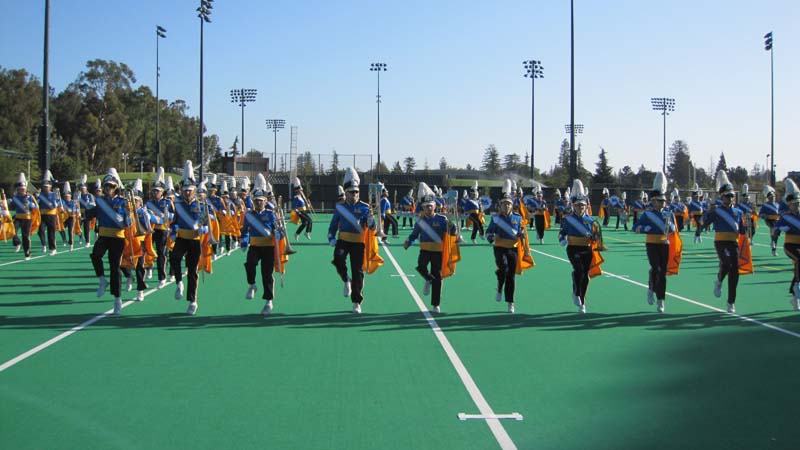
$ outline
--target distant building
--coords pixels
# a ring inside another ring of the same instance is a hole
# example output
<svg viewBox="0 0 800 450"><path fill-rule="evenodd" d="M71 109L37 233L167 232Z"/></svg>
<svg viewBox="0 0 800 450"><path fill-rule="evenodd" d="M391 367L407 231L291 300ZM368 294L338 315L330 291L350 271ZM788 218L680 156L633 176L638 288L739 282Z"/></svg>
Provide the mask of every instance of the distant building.
<svg viewBox="0 0 800 450"><path fill-rule="evenodd" d="M223 159L223 171L229 175L236 177L251 176L257 173L261 173L267 176L270 171L270 159L262 156L238 156L234 157L226 156Z"/></svg>

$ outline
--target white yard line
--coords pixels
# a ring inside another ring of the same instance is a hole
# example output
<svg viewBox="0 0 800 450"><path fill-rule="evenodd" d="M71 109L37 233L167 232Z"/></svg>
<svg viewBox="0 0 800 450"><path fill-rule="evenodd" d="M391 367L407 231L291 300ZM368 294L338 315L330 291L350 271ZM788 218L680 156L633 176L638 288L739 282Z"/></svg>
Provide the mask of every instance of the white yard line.
<svg viewBox="0 0 800 450"><path fill-rule="evenodd" d="M413 287L410 281L391 253L388 247L384 245L386 254L403 281L407 289L415 301L445 352L460 378L464 386L483 417L501 448L510 450L517 448L499 420L500 415L495 414L449 341Z"/></svg>
<svg viewBox="0 0 800 450"><path fill-rule="evenodd" d="M56 256L59 254L67 253L75 251L79 251L84 249L88 247L82 247L69 250L60 251L55 255L49 255L49 249L47 254L42 255L33 257L26 261L29 261L50 256ZM18 260L8 262L0 264L0 267L25 262L24 255L23 258Z"/></svg>

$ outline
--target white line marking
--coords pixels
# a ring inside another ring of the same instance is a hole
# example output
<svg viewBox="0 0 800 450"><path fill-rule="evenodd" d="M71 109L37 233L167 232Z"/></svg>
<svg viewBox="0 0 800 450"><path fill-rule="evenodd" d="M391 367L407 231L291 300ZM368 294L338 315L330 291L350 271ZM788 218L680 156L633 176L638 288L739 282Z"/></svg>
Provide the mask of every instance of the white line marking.
<svg viewBox="0 0 800 450"><path fill-rule="evenodd" d="M414 277L417 275L413 274L391 274L390 277L404 277L402 276L410 277Z"/></svg>
<svg viewBox="0 0 800 450"><path fill-rule="evenodd" d="M470 420L503 419L513 419L519 421L523 421L523 417L519 412L515 412L510 414L500 414L492 416L488 416L476 414L471 414L459 413L458 418L463 421Z"/></svg>
<svg viewBox="0 0 800 450"><path fill-rule="evenodd" d="M725 310L696 301L667 291L666 295L698 306L718 312L736 317L742 320L766 327L775 331L795 337L800 338L800 333L793 332L746 316L735 313L729 313ZM607 271L603 270L605 276L614 278L648 289L648 285L622 277ZM570 262L566 259L536 250L532 248L530 249L539 254L568 263Z"/></svg>
<svg viewBox="0 0 800 450"><path fill-rule="evenodd" d="M518 449L500 422L484 397L442 330L432 316L404 273L387 246L383 246L395 269L401 276L404 283L444 350L470 396L487 423L495 438L502 449Z"/></svg>
<svg viewBox="0 0 800 450"><path fill-rule="evenodd" d="M70 250L60 251L55 254L57 255L52 255L46 254L34 257L31 257L28 261L46 257L47 256L56 256L59 254L67 253L75 251L79 251L84 249L87 247L81 247L79 248ZM19 263L27 261L24 258L17 260L0 264L0 267Z"/></svg>
<svg viewBox="0 0 800 450"><path fill-rule="evenodd" d="M0 373L22 361L34 355L71 335L92 325L102 319L109 316L113 316L113 308L82 323L35 347L0 365ZM174 283L174 281L167 281L164 288L160 289L154 288L144 292L144 297L148 296L154 292L159 291ZM122 303L123 309L133 303L138 303L133 300L129 300Z"/></svg>

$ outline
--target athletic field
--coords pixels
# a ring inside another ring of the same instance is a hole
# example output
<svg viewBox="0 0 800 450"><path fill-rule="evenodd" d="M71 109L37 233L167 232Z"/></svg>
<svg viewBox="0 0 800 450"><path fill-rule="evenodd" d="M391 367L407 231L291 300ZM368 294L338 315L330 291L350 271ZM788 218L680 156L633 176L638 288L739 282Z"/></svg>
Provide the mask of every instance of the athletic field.
<svg viewBox="0 0 800 450"><path fill-rule="evenodd" d="M516 314L507 314L505 303L495 303L494 259L489 244L464 244L456 274L444 282L442 314L428 315L429 300L422 296L423 282L414 270L419 248L402 249L408 229L380 251L387 263L366 280L363 315L354 315L331 263L332 251L325 238L329 216L318 215L312 240L296 242L283 287L277 282L274 314L262 317L261 283L255 300L245 300L244 253L238 250L214 262L214 274L201 277L197 316L186 316L187 302L174 300L174 282L161 290L149 290L143 303L126 302L122 316L108 316L113 305L111 294L96 298L96 281L86 248L42 258L36 236L32 261L23 261L10 244L0 246L0 449L497 449L800 449L800 313L790 310L788 288L792 268L787 256L771 257L764 225L757 230L753 250L756 274L741 277L735 315L725 313L726 284L720 300L711 293L717 262L710 233L699 246L684 232L685 253L680 275L668 278L666 313L660 314L646 302L647 264L642 235L606 229L605 275L590 282L586 315L578 315L571 299L570 266L553 230L546 233L545 244L532 246L537 266L517 278ZM136 293L123 292L126 301Z"/></svg>

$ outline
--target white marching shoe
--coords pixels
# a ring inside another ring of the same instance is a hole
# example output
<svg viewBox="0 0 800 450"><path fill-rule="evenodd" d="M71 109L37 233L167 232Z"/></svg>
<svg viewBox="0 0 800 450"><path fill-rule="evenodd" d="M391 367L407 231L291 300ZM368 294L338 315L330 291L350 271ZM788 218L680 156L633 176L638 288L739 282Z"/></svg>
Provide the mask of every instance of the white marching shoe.
<svg viewBox="0 0 800 450"><path fill-rule="evenodd" d="M796 282L793 288L793 291L795 299L799 299L800 301L800 282Z"/></svg>
<svg viewBox="0 0 800 450"><path fill-rule="evenodd" d="M653 305L655 302L655 297L654 292L650 289L648 289L647 294L647 302L649 305Z"/></svg>
<svg viewBox="0 0 800 450"><path fill-rule="evenodd" d="M771 252L772 256L777 256L777 251L776 247L772 247Z"/></svg>
<svg viewBox="0 0 800 450"><path fill-rule="evenodd" d="M133 278L132 276L127 278L126 290L130 292L133 288Z"/></svg>
<svg viewBox="0 0 800 450"><path fill-rule="evenodd" d="M573 295L573 301L574 305L580 308L582 305L579 296L575 295Z"/></svg>
<svg viewBox="0 0 800 450"><path fill-rule="evenodd" d="M179 281L176 285L176 289L175 294L174 296L176 300L181 300L183 297L184 292L184 288L183 281Z"/></svg>
<svg viewBox="0 0 800 450"><path fill-rule="evenodd" d="M195 315L197 310L198 305L197 305L196 301L194 302L190 302L188 307L187 310L187 314L190 315Z"/></svg>
<svg viewBox="0 0 800 450"><path fill-rule="evenodd" d="M353 313L357 314L361 314L362 312L360 303L353 303Z"/></svg>
<svg viewBox="0 0 800 450"><path fill-rule="evenodd" d="M102 297L107 287L108 283L105 277L101 276L98 281L97 296L98 297Z"/></svg>
<svg viewBox="0 0 800 450"><path fill-rule="evenodd" d="M55 249L54 249L50 251L50 255L53 256L57 254L57 250Z"/></svg>
<svg viewBox="0 0 800 450"><path fill-rule="evenodd" d="M152 279L153 273L153 272L152 268L147 268L146 271L145 278L149 280Z"/></svg>
<svg viewBox="0 0 800 450"><path fill-rule="evenodd" d="M441 309L439 305L437 305L433 307L433 312L436 313L441 313Z"/></svg>
<svg viewBox="0 0 800 450"><path fill-rule="evenodd" d="M167 282L166 279L163 279L158 281L157 289L161 289L165 286Z"/></svg>
<svg viewBox="0 0 800 450"><path fill-rule="evenodd" d="M508 305L507 309L509 313L513 313L515 312L515 308L514 303L508 303Z"/></svg>
<svg viewBox="0 0 800 450"><path fill-rule="evenodd" d="M42 253L45 254L47 253L47 246L42 246Z"/></svg>
<svg viewBox="0 0 800 450"><path fill-rule="evenodd" d="M798 301L798 298L794 297L790 300L790 305L792 306L794 310L799 311L800 311L800 301Z"/></svg>
<svg viewBox="0 0 800 450"><path fill-rule="evenodd" d="M496 291L496 296L495 298L496 302L501 302L503 300L503 296L502 292L498 291L497 293Z"/></svg>
<svg viewBox="0 0 800 450"><path fill-rule="evenodd" d="M114 305L113 312L114 315L120 315L122 312L122 302L120 297L116 297L114 301Z"/></svg>
<svg viewBox="0 0 800 450"><path fill-rule="evenodd" d="M578 310L581 314L585 314L586 312L586 308L584 304L581 304Z"/></svg>
<svg viewBox="0 0 800 450"><path fill-rule="evenodd" d="M423 295L426 296L430 295L432 283L426 279L423 290Z"/></svg>
<svg viewBox="0 0 800 450"><path fill-rule="evenodd" d="M252 284L248 287L245 298L249 300L254 298L254 296L257 290L257 288L256 284Z"/></svg>
<svg viewBox="0 0 800 450"><path fill-rule="evenodd" d="M714 290L713 292L715 297L720 298L721 296L722 283L718 280L714 280Z"/></svg>
<svg viewBox="0 0 800 450"><path fill-rule="evenodd" d="M261 314L266 316L270 314L273 308L273 304L272 300L267 300L265 305L261 312Z"/></svg>
<svg viewBox="0 0 800 450"><path fill-rule="evenodd" d="M660 299L658 300L657 301L657 310L659 313L663 313L665 310L665 300Z"/></svg>
<svg viewBox="0 0 800 450"><path fill-rule="evenodd" d="M142 302L144 299L144 291L137 291L137 296L136 294L135 300L138 302Z"/></svg>
<svg viewBox="0 0 800 450"><path fill-rule="evenodd" d="M727 312L730 313L736 313L735 305L732 303L728 303Z"/></svg>
<svg viewBox="0 0 800 450"><path fill-rule="evenodd" d="M352 293L351 282L352 281L346 281L345 283L344 281L343 296L346 297L350 297L351 293Z"/></svg>
<svg viewBox="0 0 800 450"><path fill-rule="evenodd" d="M307 240L311 240L311 233L306 231L305 236Z"/></svg>
<svg viewBox="0 0 800 450"><path fill-rule="evenodd" d="M15 248L15 253L19 252L21 249L21 245L16 245Z"/></svg>

